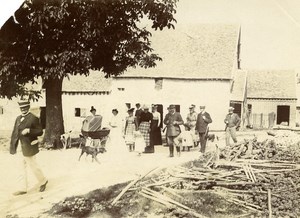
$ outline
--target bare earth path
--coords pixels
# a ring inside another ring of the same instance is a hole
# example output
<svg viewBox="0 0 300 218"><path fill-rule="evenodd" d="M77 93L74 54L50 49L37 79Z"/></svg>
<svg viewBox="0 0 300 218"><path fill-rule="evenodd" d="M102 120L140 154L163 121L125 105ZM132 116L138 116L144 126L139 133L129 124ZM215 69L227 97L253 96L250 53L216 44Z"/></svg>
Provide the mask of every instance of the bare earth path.
<svg viewBox="0 0 300 218"><path fill-rule="evenodd" d="M138 157L136 153L129 153L126 148L109 150L107 153L97 155L101 163L91 162L91 155L86 160L84 155L79 163L78 158L81 150L75 149L48 151L41 151L36 158L49 181L46 191L42 193L38 192L38 186L34 183L35 179L31 174L30 181L30 190L26 195L20 196L13 196L12 193L16 191L20 181L17 174L23 169L18 166L18 161L21 157L21 154L12 156L6 151L0 153L0 170L1 174L0 187L0 217L17 214L20 217L37 217L42 213L50 209L53 204L58 202L69 196L84 194L93 190L134 179L152 169L156 167L164 167L181 163L198 158L200 154L197 148L189 152L182 152L181 157L168 158L168 147L158 146L154 154L144 154Z"/></svg>

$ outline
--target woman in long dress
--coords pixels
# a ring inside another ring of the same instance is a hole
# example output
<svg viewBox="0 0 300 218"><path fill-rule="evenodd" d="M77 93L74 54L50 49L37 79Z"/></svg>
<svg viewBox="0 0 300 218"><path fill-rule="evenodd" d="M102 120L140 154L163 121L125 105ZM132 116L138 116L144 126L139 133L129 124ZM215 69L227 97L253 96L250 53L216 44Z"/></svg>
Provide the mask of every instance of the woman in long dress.
<svg viewBox="0 0 300 218"><path fill-rule="evenodd" d="M123 143L124 145L124 142L122 138L122 121L119 116L118 114L118 110L117 109L113 109L112 112L113 115L112 116L109 123L110 129L110 146L109 150L110 149L116 148L113 150L118 151L119 151L122 146Z"/></svg>
<svg viewBox="0 0 300 218"><path fill-rule="evenodd" d="M152 111L153 119L151 123L150 141L150 147L154 147L154 145L160 145L162 144L161 127L160 129L161 121L161 115L157 110L157 105L153 105L152 107Z"/></svg>
<svg viewBox="0 0 300 218"><path fill-rule="evenodd" d="M135 142L134 131L138 130L137 129L136 120L134 116L133 115L134 108L132 108L127 111L128 112L128 116L126 117L126 121L124 131L124 136L125 142L128 147L130 152L135 150L134 146Z"/></svg>
<svg viewBox="0 0 300 218"><path fill-rule="evenodd" d="M150 130L151 122L153 117L152 113L149 112L149 107L146 105L144 105L143 110L140 117L140 121L139 130L143 136L144 137L145 145L146 143L145 153L152 153L154 152L154 147L148 151L149 148L146 147L150 146ZM153 151L151 151L152 149Z"/></svg>

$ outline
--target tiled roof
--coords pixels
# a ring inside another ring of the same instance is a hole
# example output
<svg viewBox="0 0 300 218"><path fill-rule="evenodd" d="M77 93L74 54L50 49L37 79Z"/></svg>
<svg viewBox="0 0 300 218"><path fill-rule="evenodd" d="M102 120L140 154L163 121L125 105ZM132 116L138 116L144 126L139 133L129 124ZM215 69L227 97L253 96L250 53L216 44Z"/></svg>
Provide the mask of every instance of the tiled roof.
<svg viewBox="0 0 300 218"><path fill-rule="evenodd" d="M158 54L163 60L157 62L157 67L144 69L139 67L135 68L131 68L126 71L122 77L152 77L175 78L215 79L230 79L232 72L237 61L237 49L240 26L238 25L216 24L196 24L198 25L176 26L176 30L168 29L161 31L154 31L151 39L154 50L154 53Z"/></svg>
<svg viewBox="0 0 300 218"><path fill-rule="evenodd" d="M106 91L110 91L111 89L111 83L112 79L110 78L105 78L103 73L98 71L91 71L88 77L81 75L72 76L68 77L71 79L64 78L63 84L62 91L69 92L93 92Z"/></svg>
<svg viewBox="0 0 300 218"><path fill-rule="evenodd" d="M246 71L238 70L237 70L233 72L233 81L232 79L233 84L232 85L231 96L230 100L235 101L244 101L245 94L246 88L247 75Z"/></svg>
<svg viewBox="0 0 300 218"><path fill-rule="evenodd" d="M296 73L292 70L259 70L251 71L249 70L247 74L247 98L263 98L282 99L280 98L289 99L296 99Z"/></svg>

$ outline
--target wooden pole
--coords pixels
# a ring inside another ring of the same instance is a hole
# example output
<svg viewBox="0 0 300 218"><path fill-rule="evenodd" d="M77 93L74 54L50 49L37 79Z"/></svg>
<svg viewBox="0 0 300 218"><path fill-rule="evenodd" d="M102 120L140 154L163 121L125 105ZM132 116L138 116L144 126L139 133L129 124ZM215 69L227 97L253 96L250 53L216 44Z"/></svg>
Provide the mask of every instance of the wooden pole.
<svg viewBox="0 0 300 218"><path fill-rule="evenodd" d="M272 209L271 206L272 208L271 201L271 191L272 190L268 189L268 206L269 214L269 218L272 218Z"/></svg>
<svg viewBox="0 0 300 218"><path fill-rule="evenodd" d="M126 186L116 198L112 201L111 205L114 205L125 193L127 191L135 184L140 180L145 177L152 172L158 168L159 167L154 167L156 168L152 169L146 173L142 176L140 176L136 179L134 180Z"/></svg>

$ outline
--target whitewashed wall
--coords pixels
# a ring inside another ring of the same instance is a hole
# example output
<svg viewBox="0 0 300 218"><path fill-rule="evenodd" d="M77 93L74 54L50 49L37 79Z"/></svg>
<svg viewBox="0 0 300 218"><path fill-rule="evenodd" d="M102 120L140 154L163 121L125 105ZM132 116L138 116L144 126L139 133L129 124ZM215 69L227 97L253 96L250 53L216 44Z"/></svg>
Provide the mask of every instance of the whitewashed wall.
<svg viewBox="0 0 300 218"><path fill-rule="evenodd" d="M14 98L11 100L0 98L0 107L4 108L3 109L3 114L0 114L0 131L12 131L16 117L21 114L19 107L17 102L18 102L17 98ZM40 98L38 102L31 102L31 106L30 111L34 114L39 117L40 115L40 106L46 105L44 103L44 98ZM0 134L1 136L1 132Z"/></svg>
<svg viewBox="0 0 300 218"><path fill-rule="evenodd" d="M103 116L103 120L102 124L103 127L108 125L108 121L111 116L110 96L111 95L82 95L75 95L63 94L62 97L62 101L64 121L65 131L70 131L70 130L78 132L80 130L82 126L82 122L84 119L84 117L75 117L75 108L81 108L86 110L86 116L90 115L90 110L91 106L95 106L93 107L96 108L96 114L99 114Z"/></svg>
<svg viewBox="0 0 300 218"><path fill-rule="evenodd" d="M264 117L267 121L268 114L272 112L274 112L277 116L277 106L290 106L290 113L289 118L290 122L290 126L293 127L296 125L296 101L272 100L261 100L247 99L247 103L252 105L252 114L264 114ZM266 122L263 126L267 128L267 123ZM275 126L276 124L276 119L275 121Z"/></svg>
<svg viewBox="0 0 300 218"><path fill-rule="evenodd" d="M194 104L197 106L196 111L199 112L199 105L204 104L207 110L211 115L213 122L211 125L211 129L216 130L224 130L224 123L223 121L227 112L230 100L230 82L228 81L186 80L172 79L163 79L162 90L155 90L155 83L154 79L144 78L135 79L131 78L117 78L113 81L112 90L112 98L118 101L122 106L125 103L130 103L134 106L138 102L142 104L163 104L165 113L167 112L167 108L169 104L177 104L181 106L181 116L185 119L189 111L188 108L190 104ZM125 90L123 91L119 91L119 87Z"/></svg>
<svg viewBox="0 0 300 218"><path fill-rule="evenodd" d="M171 104L177 104L181 106L181 116L185 119L188 112L188 108L191 103L197 106L196 111L199 112L199 104L205 104L209 113L211 114L213 121L211 125L211 129L216 130L224 130L224 125L223 120L226 114L229 105L230 91L230 83L227 81L211 81L189 80L185 80L163 79L162 90L155 90L155 83L154 79L130 79L116 78L112 84L112 91L110 95L75 95L63 94L62 99L63 111L65 130L67 131L71 130L75 132L80 131L84 117L75 117L75 108L86 108L86 115L89 115L90 106L94 106L97 110L97 114L103 115L103 126L107 126L112 115L111 110L116 107L119 111L119 115L124 119L127 115L127 109L124 103L131 103L134 108L136 103L147 104L162 104L164 108L164 113L167 113L167 107ZM20 112L16 99L10 100L0 99L0 106L3 106L4 113L0 115L0 130L5 131L11 131L16 117ZM39 108L45 105L44 97L37 102L32 103L31 109L38 117L40 112ZM124 91L119 91L119 88L124 88Z"/></svg>

